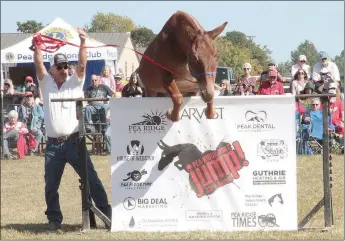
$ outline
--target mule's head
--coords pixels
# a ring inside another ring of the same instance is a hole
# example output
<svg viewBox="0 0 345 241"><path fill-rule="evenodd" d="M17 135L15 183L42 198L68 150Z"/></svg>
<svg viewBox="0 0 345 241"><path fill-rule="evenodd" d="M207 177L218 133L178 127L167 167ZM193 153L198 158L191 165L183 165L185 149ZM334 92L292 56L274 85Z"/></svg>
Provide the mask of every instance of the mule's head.
<svg viewBox="0 0 345 241"><path fill-rule="evenodd" d="M188 55L188 63L189 69L193 77L197 80L199 84L200 94L201 98L207 103L212 101L215 92L214 85L216 74L217 63L216 58L216 50L214 44L214 40L224 29L228 22L226 22L213 30L209 31L198 30L196 36L192 41L190 47Z"/></svg>

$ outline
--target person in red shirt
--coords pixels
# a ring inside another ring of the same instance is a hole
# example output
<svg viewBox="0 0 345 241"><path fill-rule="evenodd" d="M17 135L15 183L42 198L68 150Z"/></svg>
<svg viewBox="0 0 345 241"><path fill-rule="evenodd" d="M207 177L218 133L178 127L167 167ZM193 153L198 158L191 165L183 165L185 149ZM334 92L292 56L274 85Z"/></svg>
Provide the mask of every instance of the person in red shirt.
<svg viewBox="0 0 345 241"><path fill-rule="evenodd" d="M344 135L344 104L342 100L340 98L336 97L332 97L331 99L330 97L330 106L329 106L332 117L332 123L336 128L336 132L340 134L340 135ZM337 86L338 85L334 82L333 82L329 84L328 92L331 94L336 94Z"/></svg>
<svg viewBox="0 0 345 241"><path fill-rule="evenodd" d="M284 93L284 88L282 83L278 81L277 80L278 75L277 71L271 70L270 70L265 77L266 77L267 81L263 81L260 86L258 91L258 95L283 95Z"/></svg>

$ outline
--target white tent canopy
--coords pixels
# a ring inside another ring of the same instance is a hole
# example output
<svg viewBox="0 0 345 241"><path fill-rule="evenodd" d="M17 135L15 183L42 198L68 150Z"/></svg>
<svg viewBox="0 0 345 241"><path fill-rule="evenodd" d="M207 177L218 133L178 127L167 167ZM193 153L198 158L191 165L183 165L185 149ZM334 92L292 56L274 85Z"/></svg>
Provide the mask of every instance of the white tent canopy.
<svg viewBox="0 0 345 241"><path fill-rule="evenodd" d="M5 49L1 50L1 64L14 63L33 63L33 52L29 48L32 44L32 36L14 45ZM79 34L78 34L77 30L67 23L60 18L57 18L50 24L38 32L44 35L58 39L65 40L68 42L78 45L80 44ZM87 60L117 60L117 49L113 47L103 47L99 48L87 48ZM66 45L62 47L56 52L52 53L42 52L43 56L44 62L49 62L52 56L57 53L64 53L67 57L69 61L78 61L79 48L74 46ZM86 46L99 46L104 44L91 38L87 37L86 42Z"/></svg>

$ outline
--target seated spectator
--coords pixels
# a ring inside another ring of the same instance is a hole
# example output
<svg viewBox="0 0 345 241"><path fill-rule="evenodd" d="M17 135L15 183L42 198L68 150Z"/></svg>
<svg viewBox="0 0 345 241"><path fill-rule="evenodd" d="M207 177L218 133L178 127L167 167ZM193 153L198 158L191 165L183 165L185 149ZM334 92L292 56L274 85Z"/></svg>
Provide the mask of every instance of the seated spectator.
<svg viewBox="0 0 345 241"><path fill-rule="evenodd" d="M107 105L105 101L90 101L87 106L86 104L85 111L86 132L91 132L92 125L93 123L92 118L92 114L97 114L99 115L99 119L101 123L106 123L106 114L109 108L108 103ZM95 75L91 75L92 85L85 90L85 98L106 98L110 97L114 95L114 93L108 86L101 84L100 83L100 79Z"/></svg>
<svg viewBox="0 0 345 241"><path fill-rule="evenodd" d="M109 109L106 117L107 123L107 125L104 137L105 137L106 147L107 153L110 154L111 154L111 135L110 118L110 111Z"/></svg>
<svg viewBox="0 0 345 241"><path fill-rule="evenodd" d="M339 90L337 93L338 88L336 82L331 82L328 89L329 94L337 94L337 96L335 97L331 97L330 100L330 111L332 118L332 123L335 127L335 132L341 135L344 135L344 104L342 100L340 98L340 94Z"/></svg>
<svg viewBox="0 0 345 241"><path fill-rule="evenodd" d="M9 150L10 147L15 148L13 147L17 147L17 142L20 134L25 134L29 132L26 128L24 123L18 121L18 113L14 110L13 110L8 113L8 117L9 121L4 124L3 133L3 149L4 159L8 160L9 159L13 159L13 158Z"/></svg>
<svg viewBox="0 0 345 241"><path fill-rule="evenodd" d="M114 94L116 91L116 86L114 78L112 74L111 68L109 66L105 65L102 69L100 76L100 81L99 83L101 84L109 87Z"/></svg>
<svg viewBox="0 0 345 241"><path fill-rule="evenodd" d="M4 82L4 87L3 94L6 95L13 95L15 91L14 92L14 88L13 83L11 79L6 79Z"/></svg>
<svg viewBox="0 0 345 241"><path fill-rule="evenodd" d="M76 64L69 64L68 69L68 75L71 76L75 73L76 69Z"/></svg>
<svg viewBox="0 0 345 241"><path fill-rule="evenodd" d="M293 95L297 95L301 93L304 89L307 83L308 83L308 79L307 74L303 69L300 69L295 73L293 81L292 80L290 90Z"/></svg>
<svg viewBox="0 0 345 241"><path fill-rule="evenodd" d="M311 101L311 106L312 106L310 111L307 111L302 117L302 124L310 124L311 120L310 117L310 113L313 112L318 111L322 111L321 106L321 102L319 98L313 98Z"/></svg>
<svg viewBox="0 0 345 241"><path fill-rule="evenodd" d="M320 73L323 68L327 68L327 72L329 72L333 79L333 80L337 82L340 81L340 77L339 70L336 64L333 62L329 60L329 57L327 53L323 51L321 51L319 55L320 55L320 62L316 63L314 66L313 71L312 78L315 82L321 80Z"/></svg>
<svg viewBox="0 0 345 241"><path fill-rule="evenodd" d="M29 153L32 154L37 153L39 144L40 143L43 136L42 130L41 129L44 118L44 114L43 109L41 106L36 104L33 96L31 92L27 92L23 100L23 104L19 106L18 111L18 120L23 123L27 125L26 126L30 134L31 133L35 137L36 141L37 144L33 150L29 150Z"/></svg>
<svg viewBox="0 0 345 241"><path fill-rule="evenodd" d="M133 73L130 78L129 82L123 88L121 93L122 97L142 97L143 90L142 92L142 90L139 86L137 79L137 75L134 73Z"/></svg>
<svg viewBox="0 0 345 241"><path fill-rule="evenodd" d="M296 64L292 66L291 71L291 75L294 79L294 77L297 71L300 71L298 70L303 69L305 72L307 76L307 79L310 80L311 78L311 68L310 66L306 64L307 59L305 55L300 55L299 58L299 62Z"/></svg>
<svg viewBox="0 0 345 241"><path fill-rule="evenodd" d="M220 96L230 96L232 95L231 91L231 87L230 83L226 80L222 80L221 83L221 89L219 95Z"/></svg>
<svg viewBox="0 0 345 241"><path fill-rule="evenodd" d="M124 86L121 81L122 80L121 75L117 74L114 78L115 78L116 92L120 92L121 93L124 87Z"/></svg>
<svg viewBox="0 0 345 241"><path fill-rule="evenodd" d="M303 91L299 94L313 94L315 86L309 81L308 81L305 86ZM300 98L299 101L309 112L311 109L311 98Z"/></svg>
<svg viewBox="0 0 345 241"><path fill-rule="evenodd" d="M320 94L328 91L328 87L331 82L335 82L334 81L331 74L327 68L322 68L320 71L318 79L315 82L315 92Z"/></svg>
<svg viewBox="0 0 345 241"><path fill-rule="evenodd" d="M283 95L284 93L284 88L282 83L278 81L277 80L278 76L278 72L273 70L270 70L267 75L268 76L265 76L266 81L265 81L261 83L259 88L258 95Z"/></svg>
<svg viewBox="0 0 345 241"><path fill-rule="evenodd" d="M24 97L26 92L32 92L35 98L38 97L39 97L39 92L37 87L34 83L34 81L32 77L30 76L26 76L24 84L21 85L17 87L16 92L17 92L16 96L17 95L21 97L18 97L16 103L19 104L22 102L23 97Z"/></svg>

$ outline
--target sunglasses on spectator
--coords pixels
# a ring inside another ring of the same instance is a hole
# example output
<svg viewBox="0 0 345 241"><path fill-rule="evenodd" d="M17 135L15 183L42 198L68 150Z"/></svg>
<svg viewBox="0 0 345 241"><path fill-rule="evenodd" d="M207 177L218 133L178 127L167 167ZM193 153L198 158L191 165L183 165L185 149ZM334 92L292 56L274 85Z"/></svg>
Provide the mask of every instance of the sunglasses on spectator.
<svg viewBox="0 0 345 241"><path fill-rule="evenodd" d="M6 83L3 85L10 87L10 84Z"/></svg>
<svg viewBox="0 0 345 241"><path fill-rule="evenodd" d="M312 104L312 106L319 106L319 104Z"/></svg>
<svg viewBox="0 0 345 241"><path fill-rule="evenodd" d="M305 60L301 60L300 62L305 63L306 61Z"/></svg>
<svg viewBox="0 0 345 241"><path fill-rule="evenodd" d="M326 58L322 58L322 61L326 61L328 59Z"/></svg>
<svg viewBox="0 0 345 241"><path fill-rule="evenodd" d="M250 70L250 68L244 68L244 70Z"/></svg>
<svg viewBox="0 0 345 241"><path fill-rule="evenodd" d="M99 79L92 79L92 82L95 82Z"/></svg>
<svg viewBox="0 0 345 241"><path fill-rule="evenodd" d="M66 69L64 70L68 69L68 65L59 65L55 68L59 69L57 70Z"/></svg>
<svg viewBox="0 0 345 241"><path fill-rule="evenodd" d="M298 74L304 75L304 72L298 72Z"/></svg>

